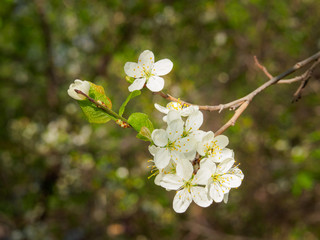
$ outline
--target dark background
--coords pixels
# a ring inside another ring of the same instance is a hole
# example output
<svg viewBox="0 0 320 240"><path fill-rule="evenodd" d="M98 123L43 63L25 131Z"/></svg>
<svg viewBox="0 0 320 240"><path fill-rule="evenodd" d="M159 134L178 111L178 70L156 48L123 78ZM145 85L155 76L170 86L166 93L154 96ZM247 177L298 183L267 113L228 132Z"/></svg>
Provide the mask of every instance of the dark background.
<svg viewBox="0 0 320 240"><path fill-rule="evenodd" d="M214 204L204 210L193 203L185 214L176 214L172 208L173 193L154 185L153 179L148 180L149 172L147 160L151 158L145 142L136 139L133 129L122 129L112 122L100 126L87 123L77 103L67 95L68 86L77 78L102 85L113 102L113 109L117 110L128 93L123 67L126 61L135 61L143 50L148 49L154 51L156 59L169 58L174 62L174 69L165 78L165 92L194 103L214 105L240 98L267 81L267 77L254 65L253 56L257 56L273 75L277 75L320 50L320 5L318 0L290 1L265 1L261 0L221 1L200 0L196 1L141 1L27 0L1 0L0 5L0 138L0 239L20 240L25 239L39 240L128 239L320 239L320 127L320 72L318 67L298 103L291 104L292 96L299 84L272 86L257 96L235 125L225 132L245 177L241 187L231 191L229 203ZM144 111L149 115L157 128L164 127L161 114L154 109L153 103L167 104L165 100L145 89L142 95L128 104L129 112ZM205 121L202 129L215 131L233 115L227 110L220 113L205 113Z"/></svg>

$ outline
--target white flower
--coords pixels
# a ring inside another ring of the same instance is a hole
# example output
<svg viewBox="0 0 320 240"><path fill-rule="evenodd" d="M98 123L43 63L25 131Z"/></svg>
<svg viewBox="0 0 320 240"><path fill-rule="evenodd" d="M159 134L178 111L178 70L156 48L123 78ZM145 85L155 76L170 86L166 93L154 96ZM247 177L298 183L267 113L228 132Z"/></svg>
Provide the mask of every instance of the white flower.
<svg viewBox="0 0 320 240"><path fill-rule="evenodd" d="M203 135L202 140L198 143L197 150L200 155L208 158L212 158L210 159L215 162L220 162L228 158L233 158L233 151L227 148L224 148L228 145L229 141L227 136L221 135L214 137L214 133L210 131Z"/></svg>
<svg viewBox="0 0 320 240"><path fill-rule="evenodd" d="M89 93L90 87L90 83L88 81L84 81L77 79L69 86L68 92L67 90L68 94L68 95L76 100L85 100L86 98L86 97L82 95L77 93L74 91L75 89L79 90L88 95Z"/></svg>
<svg viewBox="0 0 320 240"><path fill-rule="evenodd" d="M169 102L166 107L164 107L156 103L154 105L157 110L165 114L168 114L171 110L178 112L182 117L186 117L190 115L199 110L199 107L197 106L192 106L194 105L188 106L187 105L180 103L182 102ZM167 119L167 116L164 116L163 119L166 123Z"/></svg>
<svg viewBox="0 0 320 240"><path fill-rule="evenodd" d="M162 90L164 86L164 80L161 76L168 74L172 70L173 64L169 59L163 59L158 61L154 63L154 55L150 50L146 50L140 54L139 58L138 63L131 62L127 62L124 67L124 70L127 75L136 79L128 88L130 92L142 89L145 83L147 87L153 92L158 92Z"/></svg>
<svg viewBox="0 0 320 240"><path fill-rule="evenodd" d="M184 158L183 154L193 150L195 143L193 142L193 138L189 137L182 137L183 132L183 128L184 122L180 119L175 119L169 123L166 130L161 129L157 129L153 131L151 137L156 147L152 149L152 153L154 156L154 163L158 169L162 169L166 167L169 163L170 159L176 161L181 158Z"/></svg>
<svg viewBox="0 0 320 240"><path fill-rule="evenodd" d="M210 176L210 172L205 168L201 169L193 176L194 169L191 163L187 160L182 160L177 163L176 170L176 174L168 174L164 176L160 182L160 185L168 190L177 190L176 194L173 201L173 208L177 213L181 213L185 212L193 200L196 204L202 207L208 207L214 201L209 198L206 188L199 185L204 185L207 183Z"/></svg>
<svg viewBox="0 0 320 240"><path fill-rule="evenodd" d="M228 194L231 188L235 188L240 186L244 176L241 170L237 167L232 167L235 162L233 158L230 158L223 161L216 167L215 163L210 160L212 159L203 159L201 163L201 168L210 170L210 175L211 175L207 184L207 187L209 195L215 202L220 202L223 200L228 201Z"/></svg>

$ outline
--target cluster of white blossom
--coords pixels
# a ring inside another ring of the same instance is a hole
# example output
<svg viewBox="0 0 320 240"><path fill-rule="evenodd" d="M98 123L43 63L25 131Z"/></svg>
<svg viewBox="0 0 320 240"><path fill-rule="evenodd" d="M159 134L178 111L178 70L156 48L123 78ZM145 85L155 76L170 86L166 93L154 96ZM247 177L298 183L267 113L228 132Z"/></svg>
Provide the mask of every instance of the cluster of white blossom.
<svg viewBox="0 0 320 240"><path fill-rule="evenodd" d="M193 200L198 205L202 207L207 207L214 202L228 202L229 191L240 186L244 176L242 172L235 163L233 151L225 147L230 143L227 137L223 135L215 136L213 132L206 132L199 129L203 122L203 115L197 106L190 106L184 105L179 102L171 102L165 107L155 104L156 109L165 114L163 118L167 125L166 130L162 129L155 129L151 135L152 143L149 147L149 151L154 156L153 163L152 176L156 175L155 180L155 184L163 187L168 190L175 190L177 191L173 201L173 209L179 213L185 212ZM144 88L145 86L153 92L158 92L162 90L164 86L164 80L161 76L165 75L171 71L173 64L169 59L164 59L154 62L154 55L150 50L146 50L139 55L138 63L131 62L127 62L124 67L124 71L129 77L133 79L131 84L128 88L130 92ZM67 93L73 98L80 101L86 99L85 95L79 94L74 90L79 90L88 95L91 83L77 79L70 86Z"/></svg>
<svg viewBox="0 0 320 240"><path fill-rule="evenodd" d="M155 174L155 184L163 187L168 190L175 190L177 191L173 201L173 209L179 213L185 212L193 200L198 205L202 207L207 207L214 202L228 201L228 195L231 188L236 188L240 186L244 176L241 170L235 165L234 154L232 150L226 148L229 142L228 137L221 135L215 137L213 131L206 132L199 129L203 122L203 115L197 106L185 106L178 102L171 102L165 107L155 104L156 109L165 114L164 120L167 124L166 130L162 129L157 129L152 132L152 138L153 144L149 146L149 151L154 156Z"/></svg>

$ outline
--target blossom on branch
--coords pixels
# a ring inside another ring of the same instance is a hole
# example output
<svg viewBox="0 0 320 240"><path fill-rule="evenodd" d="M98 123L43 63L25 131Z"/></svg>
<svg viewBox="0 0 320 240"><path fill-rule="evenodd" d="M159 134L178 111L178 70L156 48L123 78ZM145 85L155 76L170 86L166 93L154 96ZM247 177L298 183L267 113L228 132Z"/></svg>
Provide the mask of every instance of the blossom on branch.
<svg viewBox="0 0 320 240"><path fill-rule="evenodd" d="M134 82L128 88L131 93L135 90L139 90L143 88L146 83L147 88L154 92L158 92L162 90L164 86L164 80L161 76L168 74L173 68L173 63L168 59L164 59L154 62L154 53L148 50L144 50L140 55L137 63L131 62L127 62L124 67L125 73L130 77L135 78Z"/></svg>
<svg viewBox="0 0 320 240"><path fill-rule="evenodd" d="M152 132L153 145L149 146L149 151L154 157L152 169L152 176L156 175L155 180L155 184L163 187L167 190L176 190L177 192L173 201L173 208L176 212L181 213L185 212L193 200L198 205L202 207L208 207L213 202L220 202L223 200L227 203L230 190L239 186L244 176L241 170L235 165L234 154L232 150L225 147L230 143L226 136L220 135L215 137L213 131L206 132L199 129L203 122L203 114L198 108L191 106L187 111L183 112L183 108L177 104L173 104L167 108L155 105L157 109L166 114L165 119L167 126L167 130L157 129Z"/></svg>
<svg viewBox="0 0 320 240"><path fill-rule="evenodd" d="M90 84L88 81L84 81L77 79L69 86L68 92L67 90L68 94L68 95L76 100L85 100L86 98L86 97L82 95L75 92L75 90L79 90L86 94L87 95L89 95L90 85Z"/></svg>
<svg viewBox="0 0 320 240"><path fill-rule="evenodd" d="M232 158L228 158L223 161L216 167L215 163L209 159L204 159L201 165L201 167L209 170L211 175L207 184L206 183L206 187L210 197L216 202L221 202L224 198L226 194L228 194L231 188L236 188L240 186L244 176L241 170L237 166L233 167L235 160Z"/></svg>

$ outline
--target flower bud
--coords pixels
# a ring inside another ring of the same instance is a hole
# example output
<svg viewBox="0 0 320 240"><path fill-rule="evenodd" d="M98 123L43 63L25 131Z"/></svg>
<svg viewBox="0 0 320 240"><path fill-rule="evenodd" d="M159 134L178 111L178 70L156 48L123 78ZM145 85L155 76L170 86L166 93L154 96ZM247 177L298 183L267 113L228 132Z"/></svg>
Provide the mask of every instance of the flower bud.
<svg viewBox="0 0 320 240"><path fill-rule="evenodd" d="M88 95L89 95L90 85L90 84L88 81L84 81L77 79L69 86L68 92L67 90L68 94L68 95L76 100L85 100L86 98L86 97L82 95L75 92L75 88L77 90L79 90Z"/></svg>

